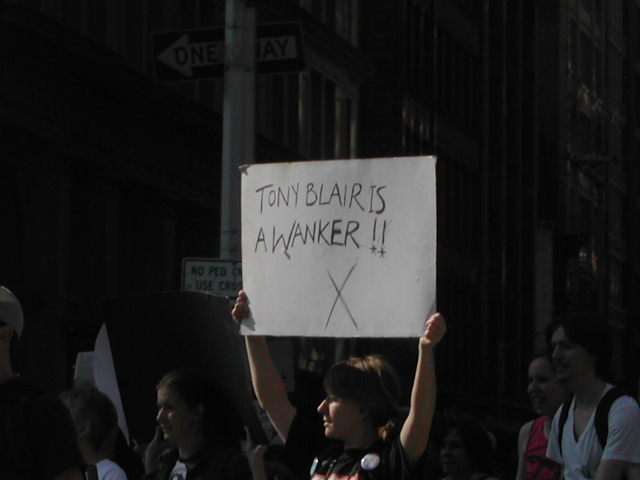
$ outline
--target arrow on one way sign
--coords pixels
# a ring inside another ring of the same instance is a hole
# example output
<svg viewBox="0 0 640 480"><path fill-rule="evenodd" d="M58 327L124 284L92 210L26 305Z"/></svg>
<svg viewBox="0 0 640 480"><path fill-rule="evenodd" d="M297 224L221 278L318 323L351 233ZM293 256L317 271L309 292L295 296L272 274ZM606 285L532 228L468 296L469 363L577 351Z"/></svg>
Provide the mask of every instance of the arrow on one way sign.
<svg viewBox="0 0 640 480"><path fill-rule="evenodd" d="M222 64L224 60L224 42L220 41L190 43L190 39L189 34L183 34L168 48L158 55L157 59L161 62L179 72L186 77L193 77L193 67L213 66L217 66Z"/></svg>

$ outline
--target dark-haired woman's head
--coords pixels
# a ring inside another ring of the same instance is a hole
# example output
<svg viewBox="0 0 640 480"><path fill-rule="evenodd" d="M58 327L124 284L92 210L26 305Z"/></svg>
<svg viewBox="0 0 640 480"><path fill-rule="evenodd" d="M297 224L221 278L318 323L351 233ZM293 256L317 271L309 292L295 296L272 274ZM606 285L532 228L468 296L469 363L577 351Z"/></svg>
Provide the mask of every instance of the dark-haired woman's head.
<svg viewBox="0 0 640 480"><path fill-rule="evenodd" d="M401 392L399 379L396 372L383 357L376 355L369 355L362 357L353 357L332 366L325 376L324 385L328 398L336 398L348 400L358 405L367 418L378 431L379 435L385 440L393 431L398 413L398 404ZM325 399L317 409L326 416L324 410L328 403Z"/></svg>
<svg viewBox="0 0 640 480"><path fill-rule="evenodd" d="M162 378L156 386L158 411L156 419L163 432L165 440L175 445L179 445L193 436L201 436L205 441L229 444L236 447L241 434L242 424L236 409L225 393L220 390L209 376L197 369L180 369L171 371Z"/></svg>
<svg viewBox="0 0 640 480"><path fill-rule="evenodd" d="M586 312L569 314L557 317L546 327L546 336L548 345L552 352L552 356L558 376L562 380L572 372L566 371L568 367L578 367L579 357L573 360L568 356L563 354L563 348L577 346L585 351L594 370L596 376L603 380L611 380L611 371L610 367L611 351L610 335L606 323L602 321L593 313Z"/></svg>
<svg viewBox="0 0 640 480"><path fill-rule="evenodd" d="M493 473L493 456L494 450L493 439L477 419L467 416L459 416L448 421L444 431L444 436L440 443L440 459L443 472L447 475L461 475L466 474L470 475L474 472L489 474Z"/></svg>

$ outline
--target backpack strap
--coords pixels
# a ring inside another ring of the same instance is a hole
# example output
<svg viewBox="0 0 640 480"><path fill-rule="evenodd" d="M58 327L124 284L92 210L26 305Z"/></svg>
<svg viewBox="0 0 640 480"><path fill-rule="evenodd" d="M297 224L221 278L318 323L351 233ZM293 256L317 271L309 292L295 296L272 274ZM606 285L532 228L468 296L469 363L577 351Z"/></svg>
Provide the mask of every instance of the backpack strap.
<svg viewBox="0 0 640 480"><path fill-rule="evenodd" d="M596 433L602 449L603 451L607 442L608 432L608 415L613 402L625 394L620 388L614 387L605 393L605 394L601 399L596 408L594 421Z"/></svg>
<svg viewBox="0 0 640 480"><path fill-rule="evenodd" d="M563 403L562 408L559 419L558 428L558 439L559 451L562 456L562 440L564 427L568 418L569 410L573 399L573 395Z"/></svg>
<svg viewBox="0 0 640 480"><path fill-rule="evenodd" d="M620 388L614 387L605 393L598 404L595 413L594 424L597 436L602 449L604 450L607 441L608 433L608 415L613 402L625 394ZM568 415L573 396L563 403L559 420L558 431L558 438L560 454L562 454L562 439L563 431Z"/></svg>

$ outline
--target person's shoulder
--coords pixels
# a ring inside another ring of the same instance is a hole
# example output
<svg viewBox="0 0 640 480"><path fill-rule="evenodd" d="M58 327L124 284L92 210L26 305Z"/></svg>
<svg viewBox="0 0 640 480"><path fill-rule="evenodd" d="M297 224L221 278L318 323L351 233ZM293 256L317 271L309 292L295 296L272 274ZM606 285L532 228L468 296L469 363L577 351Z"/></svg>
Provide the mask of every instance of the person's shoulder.
<svg viewBox="0 0 640 480"><path fill-rule="evenodd" d="M204 474L214 476L214 474L222 478L235 479L242 479L250 475L250 468L248 460L244 454L235 448L220 445L216 447L212 454L209 454L207 458L202 465L202 470Z"/></svg>
<svg viewBox="0 0 640 480"><path fill-rule="evenodd" d="M378 441L369 451L374 457L378 457L382 464L386 465L385 469L398 473L398 478L405 478L405 473L415 472L423 469L424 463L428 461L426 450L413 466L408 464L405 452L399 435L393 435L390 439ZM401 476L401 472L404 472Z"/></svg>
<svg viewBox="0 0 640 480"><path fill-rule="evenodd" d="M127 476L124 470L115 462L109 459L104 459L96 464L97 471L100 480L128 480Z"/></svg>
<svg viewBox="0 0 640 480"><path fill-rule="evenodd" d="M528 442L531 435L532 429L536 421L535 419L529 421L522 425L519 431L518 438L518 446L520 451L524 451L524 449Z"/></svg>
<svg viewBox="0 0 640 480"><path fill-rule="evenodd" d="M611 403L610 410L620 411L624 411L632 414L636 414L640 415L640 407L637 400L633 397L624 391L616 387L612 387L607 390L607 392L614 390L616 391L616 395Z"/></svg>
<svg viewBox="0 0 640 480"><path fill-rule="evenodd" d="M58 415L68 415L68 410L59 398L55 395L46 391L35 385L17 376L4 385L0 395L3 401L19 405L22 410L29 412L29 416L36 417L40 417L53 414Z"/></svg>
<svg viewBox="0 0 640 480"><path fill-rule="evenodd" d="M631 406L635 408L640 408L640 407L637 400L631 396L627 394L622 394L620 397L616 398L612 405L625 406Z"/></svg>
<svg viewBox="0 0 640 480"><path fill-rule="evenodd" d="M595 416L594 424L602 444L602 438L609 437L614 432L637 432L632 434L640 439L637 431L637 427L640 423L640 407L634 398L626 394L622 394L610 403L600 406Z"/></svg>
<svg viewBox="0 0 640 480"><path fill-rule="evenodd" d="M519 431L519 437L520 439L524 438L528 438L529 435L534 424L537 420L538 419L534 419L527 422L522 425Z"/></svg>
<svg viewBox="0 0 640 480"><path fill-rule="evenodd" d="M635 428L640 422L640 407L635 399L627 395L625 395L616 399L611 405L607 416L610 420L610 422L627 427Z"/></svg>

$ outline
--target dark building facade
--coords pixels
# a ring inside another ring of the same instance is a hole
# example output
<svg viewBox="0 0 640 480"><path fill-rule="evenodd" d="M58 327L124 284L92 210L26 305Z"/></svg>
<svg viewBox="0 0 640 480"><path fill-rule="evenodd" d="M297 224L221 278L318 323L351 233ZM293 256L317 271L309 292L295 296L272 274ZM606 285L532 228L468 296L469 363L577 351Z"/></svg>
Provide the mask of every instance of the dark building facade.
<svg viewBox="0 0 640 480"><path fill-rule="evenodd" d="M447 343L442 346L441 387L461 407L485 413L487 422L511 430L526 411L525 387L528 356L544 345L544 326L555 313L594 309L611 325L619 380L635 389L638 349L637 281L638 209L637 94L638 2L608 2L430 1L408 0L399 4L383 2L368 5L363 19L361 47L376 66L376 74L363 85L362 156L433 154L438 155L438 307L452 319Z"/></svg>
<svg viewBox="0 0 640 480"><path fill-rule="evenodd" d="M220 119L207 109L157 85L127 66L123 57L34 9L7 2L2 5L2 127L2 201L7 220L3 230L1 254L3 284L10 285L22 300L28 319L18 361L19 370L51 389L60 388L66 382L76 350L90 350L96 326L92 320L100 298L129 292L176 288L176 257L193 250L208 253L215 226L209 219L217 217L217 188L211 188L219 174L214 159L218 155Z"/></svg>
<svg viewBox="0 0 640 480"><path fill-rule="evenodd" d="M364 22L362 48L369 53L378 68L376 76L363 86L364 108L370 110L362 124L364 156L437 154L438 212L438 306L451 320L451 329L441 349L440 381L444 404L451 403L461 409L473 411L493 426L513 430L525 406L526 359L535 341L537 305L536 286L537 185L538 164L536 112L535 29L535 6L532 2L408 1L397 3L377 2L369 8ZM390 23L395 26L395 31L384 26Z"/></svg>
<svg viewBox="0 0 640 480"><path fill-rule="evenodd" d="M615 364L623 382L631 385L638 377L640 265L639 246L640 74L640 7L637 1L405 0L399 2L344 0L262 0L248 3L257 9L257 23L296 21L302 25L306 65L304 71L258 76L256 83L256 161L270 161L434 154L438 156L438 306L450 320L450 332L439 353L441 404L475 412L493 428L513 433L530 412L525 394L528 355L544 345L543 327L554 313L595 308L611 326L615 339ZM0 251L1 282L16 291L24 303L28 321L19 364L23 372L51 389L60 389L68 379L75 352L92 348L100 302L106 296L179 289L182 257L217 257L218 249L223 78L169 83L156 81L150 46L151 33L224 25L224 2L210 0L184 1L4 1L2 5L0 145L0 194L5 220ZM318 351L334 357L363 348L352 342L304 342L295 345L302 358ZM412 353L395 343L386 349L410 366Z"/></svg>
<svg viewBox="0 0 640 480"><path fill-rule="evenodd" d="M0 19L4 44L0 52L3 73L0 86L4 102L0 120L2 151L1 197L7 219L0 249L1 281L17 293L27 314L27 326L15 367L26 376L55 391L67 385L77 351L92 350L104 297L180 289L182 257L218 257L221 179L223 78L167 83L157 81L151 47L153 33L224 26L224 2L205 0L189 2L61 2L1 2ZM356 47L358 20L356 2L343 8L332 24L326 24L327 9L281 1L257 3L257 23L299 21L304 31L306 69L300 72L258 76L256 83L256 161L357 157L358 140L359 84L372 73L372 65Z"/></svg>
<svg viewBox="0 0 640 480"><path fill-rule="evenodd" d="M638 137L639 52L640 38L638 31L640 8L637 2L585 1L563 3L539 2L539 18L545 41L539 41L540 91L544 93L539 102L541 159L556 158L555 164L545 164L543 184L554 184L554 197L540 196L540 217L553 222L555 243L553 305L561 311L594 309L610 324L614 339L614 363L622 381L634 387L638 372L638 262L637 248L639 244L638 167L640 161Z"/></svg>

